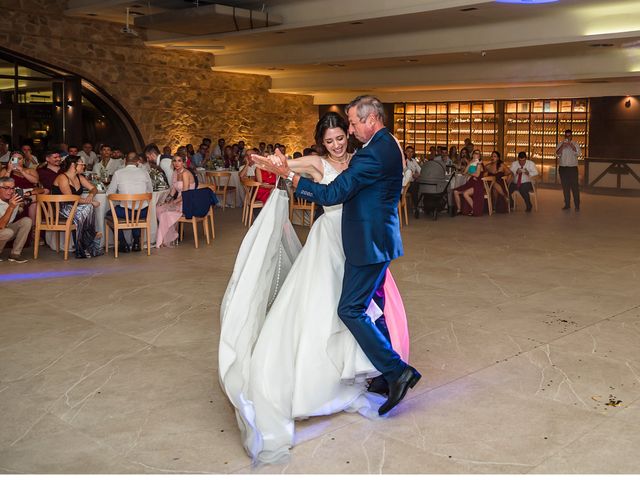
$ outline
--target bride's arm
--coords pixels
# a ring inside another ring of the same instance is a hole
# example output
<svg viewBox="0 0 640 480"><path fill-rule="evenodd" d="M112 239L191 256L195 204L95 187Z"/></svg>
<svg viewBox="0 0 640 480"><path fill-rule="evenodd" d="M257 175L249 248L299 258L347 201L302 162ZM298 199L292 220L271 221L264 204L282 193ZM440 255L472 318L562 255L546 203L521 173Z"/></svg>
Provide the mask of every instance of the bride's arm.
<svg viewBox="0 0 640 480"><path fill-rule="evenodd" d="M324 168L322 162L321 157L316 155L310 155L286 161L292 171L299 174L305 174L309 176L317 183L321 181L324 175ZM258 155L252 154L252 158L268 162L268 158Z"/></svg>

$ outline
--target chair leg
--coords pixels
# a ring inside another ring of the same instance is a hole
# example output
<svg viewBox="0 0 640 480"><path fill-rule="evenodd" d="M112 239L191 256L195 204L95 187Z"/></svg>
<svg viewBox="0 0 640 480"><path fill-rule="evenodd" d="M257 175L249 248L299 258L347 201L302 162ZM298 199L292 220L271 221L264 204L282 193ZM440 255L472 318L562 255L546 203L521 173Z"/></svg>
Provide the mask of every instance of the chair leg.
<svg viewBox="0 0 640 480"><path fill-rule="evenodd" d="M69 244L71 235L71 231L66 229L65 233L64 250L64 261L68 260L68 256Z"/></svg>
<svg viewBox="0 0 640 480"><path fill-rule="evenodd" d="M119 241L118 230L116 226L114 224L114 252L115 258L118 258L119 248Z"/></svg>
<svg viewBox="0 0 640 480"><path fill-rule="evenodd" d="M108 254L109 248L109 233L110 229L108 225L105 222L105 255Z"/></svg>
<svg viewBox="0 0 640 480"><path fill-rule="evenodd" d="M185 224L181 223L179 225L179 237L181 243L183 241L184 231L184 225Z"/></svg>
<svg viewBox="0 0 640 480"><path fill-rule="evenodd" d="M192 217L192 222L193 232L194 236L195 248L199 248L198 241L198 235L197 226L196 217Z"/></svg>
<svg viewBox="0 0 640 480"><path fill-rule="evenodd" d="M55 237L56 253L59 253L60 245L60 236L61 232L60 231L56 231L55 233Z"/></svg>
<svg viewBox="0 0 640 480"><path fill-rule="evenodd" d="M202 218L202 223L206 241L207 245L211 245L210 244L209 223L207 222L207 218L206 216Z"/></svg>
<svg viewBox="0 0 640 480"><path fill-rule="evenodd" d="M34 241L34 259L37 259L38 257L41 232L41 231L38 225L36 229Z"/></svg>
<svg viewBox="0 0 640 480"><path fill-rule="evenodd" d="M147 255L150 256L151 252L150 232L148 227L144 229L144 233L146 238L147 248Z"/></svg>
<svg viewBox="0 0 640 480"><path fill-rule="evenodd" d="M214 218L214 211L212 206L209 213L209 216L210 224L211 228L212 240L215 239L215 235Z"/></svg>

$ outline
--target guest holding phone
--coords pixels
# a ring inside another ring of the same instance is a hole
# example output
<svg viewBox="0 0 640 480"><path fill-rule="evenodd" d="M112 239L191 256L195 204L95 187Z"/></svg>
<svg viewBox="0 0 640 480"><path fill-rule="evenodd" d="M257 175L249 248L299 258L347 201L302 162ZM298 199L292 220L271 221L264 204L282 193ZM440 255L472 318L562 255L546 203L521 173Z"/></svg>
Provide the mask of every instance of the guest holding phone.
<svg viewBox="0 0 640 480"><path fill-rule="evenodd" d="M529 193L533 191L532 179L539 174L535 164L527 158L526 152L519 152L517 161L512 163L511 167L511 171L513 175L509 188L511 208L514 208L513 200L511 196L515 191L518 191L522 197L526 205L526 212L531 212L532 206Z"/></svg>
<svg viewBox="0 0 640 480"><path fill-rule="evenodd" d="M28 260L22 256L22 251L32 227L32 220L28 217L24 217L17 220L16 218L20 212L23 205L23 197L16 192L16 184L13 178L6 176L0 176L0 255L8 241L13 240L13 246L10 254L8 258L9 262L24 263Z"/></svg>

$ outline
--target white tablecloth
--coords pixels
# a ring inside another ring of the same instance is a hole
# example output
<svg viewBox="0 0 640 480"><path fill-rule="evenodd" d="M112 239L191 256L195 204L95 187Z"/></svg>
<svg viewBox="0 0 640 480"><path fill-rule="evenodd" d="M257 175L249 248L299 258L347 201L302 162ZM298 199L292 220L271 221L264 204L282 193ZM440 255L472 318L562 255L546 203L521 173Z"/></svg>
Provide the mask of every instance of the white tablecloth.
<svg viewBox="0 0 640 480"><path fill-rule="evenodd" d="M231 173L228 185L230 187L235 187L236 205L238 207L242 207L244 202L245 192L239 177L239 171L223 169L225 170L215 170L211 172L227 172ZM207 170L198 167L197 171L199 183L207 183L206 174ZM233 206L233 197L234 193L228 191L227 196L227 206ZM220 193L218 195L219 200L222 201Z"/></svg>
<svg viewBox="0 0 640 480"><path fill-rule="evenodd" d="M105 229L105 216L110 209L106 193L102 192L96 194L95 199L100 203L96 210L96 232L102 232L103 236L100 245L104 247L106 234ZM155 243L158 223L156 213L156 204L164 202L170 190L166 189L159 191L154 191L152 195L152 200L148 210L148 215L150 219L151 231L151 244ZM46 232L46 243L53 249L55 249L55 236L54 232ZM130 229L123 232L128 242L132 241ZM65 234L60 234L60 248L64 248ZM114 236L111 230L110 235L110 245L114 245ZM75 249L73 239L70 240L70 251Z"/></svg>

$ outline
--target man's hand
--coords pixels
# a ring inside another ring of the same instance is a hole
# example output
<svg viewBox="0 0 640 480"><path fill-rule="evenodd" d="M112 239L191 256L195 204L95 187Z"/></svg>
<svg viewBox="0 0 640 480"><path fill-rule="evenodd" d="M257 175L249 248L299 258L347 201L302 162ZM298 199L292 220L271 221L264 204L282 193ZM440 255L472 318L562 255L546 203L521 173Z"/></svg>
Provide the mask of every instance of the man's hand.
<svg viewBox="0 0 640 480"><path fill-rule="evenodd" d="M14 209L18 207L23 201L23 198L20 196L16 194L14 194L8 202L11 208L12 207Z"/></svg>
<svg viewBox="0 0 640 480"><path fill-rule="evenodd" d="M288 166L287 160L280 150L276 148L276 153L267 157L261 156L256 154L252 154L251 157L258 167L259 168L270 172L284 178L288 176L291 170Z"/></svg>

